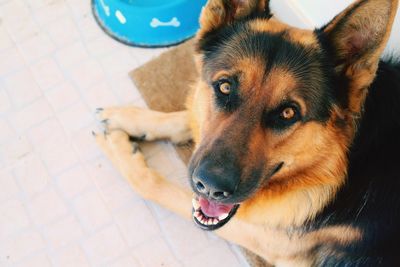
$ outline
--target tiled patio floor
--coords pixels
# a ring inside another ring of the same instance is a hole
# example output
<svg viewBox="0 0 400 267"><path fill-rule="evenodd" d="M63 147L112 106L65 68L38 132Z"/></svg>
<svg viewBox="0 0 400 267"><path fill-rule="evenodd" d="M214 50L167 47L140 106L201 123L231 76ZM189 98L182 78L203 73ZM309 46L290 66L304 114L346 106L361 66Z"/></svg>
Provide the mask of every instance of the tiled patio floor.
<svg viewBox="0 0 400 267"><path fill-rule="evenodd" d="M128 77L127 73L163 51L127 47L115 42L100 31L90 13L89 0L0 0L0 266L27 266L31 267L60 266L230 266L246 266L235 247L217 238L212 234L200 231L190 222L185 221L155 205L139 198L113 168L95 145L91 133L97 126L93 113L95 107L128 104L144 106L144 102ZM168 143L160 142L145 149L149 162L167 176L185 178L185 169Z"/></svg>

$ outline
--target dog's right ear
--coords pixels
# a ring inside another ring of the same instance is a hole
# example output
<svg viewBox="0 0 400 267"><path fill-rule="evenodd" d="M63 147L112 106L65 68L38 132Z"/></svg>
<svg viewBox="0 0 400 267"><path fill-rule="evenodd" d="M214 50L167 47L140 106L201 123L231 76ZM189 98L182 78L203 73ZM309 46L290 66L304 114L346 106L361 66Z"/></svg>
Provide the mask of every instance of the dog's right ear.
<svg viewBox="0 0 400 267"><path fill-rule="evenodd" d="M200 23L201 27L200 32L203 33L211 31L219 28L223 26L231 23L235 20L247 17L247 16L256 15L266 17L270 16L269 0L208 0L208 2L204 8L200 17Z"/></svg>
<svg viewBox="0 0 400 267"><path fill-rule="evenodd" d="M382 53L386 45L389 38L398 6L399 0L358 0L338 15L329 23L321 29L321 33L331 46L333 54L333 61L337 73L348 80L348 96L349 104L348 109L352 112L358 114L362 111L362 107L370 85L374 80L380 59Z"/></svg>

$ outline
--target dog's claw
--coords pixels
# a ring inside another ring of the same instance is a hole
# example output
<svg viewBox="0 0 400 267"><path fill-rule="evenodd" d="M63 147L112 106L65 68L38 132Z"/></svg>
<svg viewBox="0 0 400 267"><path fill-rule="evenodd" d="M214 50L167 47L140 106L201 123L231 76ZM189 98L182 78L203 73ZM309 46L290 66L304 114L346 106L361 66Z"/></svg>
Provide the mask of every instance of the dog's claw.
<svg viewBox="0 0 400 267"><path fill-rule="evenodd" d="M134 136L130 136L130 140L133 142L137 142L146 141L146 136L147 138L146 134L144 134L138 137Z"/></svg>
<svg viewBox="0 0 400 267"><path fill-rule="evenodd" d="M138 143L134 142L132 144L132 150L133 154L134 154L140 151L140 148Z"/></svg>
<svg viewBox="0 0 400 267"><path fill-rule="evenodd" d="M97 113L101 112L105 109L101 108L97 108L96 110L96 114Z"/></svg>
<svg viewBox="0 0 400 267"><path fill-rule="evenodd" d="M91 132L93 136L96 136L97 135L95 131L93 131Z"/></svg>
<svg viewBox="0 0 400 267"><path fill-rule="evenodd" d="M109 119L108 121L108 119L105 119L101 121L101 123L106 124L108 124Z"/></svg>

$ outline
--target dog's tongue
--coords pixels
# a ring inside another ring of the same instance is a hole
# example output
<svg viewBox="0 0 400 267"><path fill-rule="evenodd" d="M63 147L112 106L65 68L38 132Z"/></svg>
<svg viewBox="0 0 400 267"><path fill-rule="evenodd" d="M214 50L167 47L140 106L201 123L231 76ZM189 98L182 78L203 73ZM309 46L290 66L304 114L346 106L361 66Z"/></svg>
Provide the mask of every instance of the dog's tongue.
<svg viewBox="0 0 400 267"><path fill-rule="evenodd" d="M199 203L202 211L206 216L211 217L219 217L219 216L230 212L235 204L223 204L212 201L209 200L202 197L199 197Z"/></svg>

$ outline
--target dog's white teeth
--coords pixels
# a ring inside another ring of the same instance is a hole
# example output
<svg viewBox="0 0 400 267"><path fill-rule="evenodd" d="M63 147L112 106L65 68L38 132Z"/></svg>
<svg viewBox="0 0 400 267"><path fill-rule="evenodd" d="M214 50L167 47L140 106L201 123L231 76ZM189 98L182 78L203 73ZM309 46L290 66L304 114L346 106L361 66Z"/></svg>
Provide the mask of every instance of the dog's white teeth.
<svg viewBox="0 0 400 267"><path fill-rule="evenodd" d="M197 201L194 197L192 200L192 203L194 210L198 210L200 207L200 203L199 205L198 199Z"/></svg>
<svg viewBox="0 0 400 267"><path fill-rule="evenodd" d="M208 218L202 214L203 213L199 210L198 210L194 212L193 215L197 220L199 222L202 224L207 226L214 225L218 224L220 220L216 218Z"/></svg>
<svg viewBox="0 0 400 267"><path fill-rule="evenodd" d="M203 217L201 213L199 212L201 211L196 211L194 214L195 218L196 217L200 222Z"/></svg>
<svg viewBox="0 0 400 267"><path fill-rule="evenodd" d="M226 213L221 215L217 218L220 220L223 220L227 218L229 215L229 213Z"/></svg>

